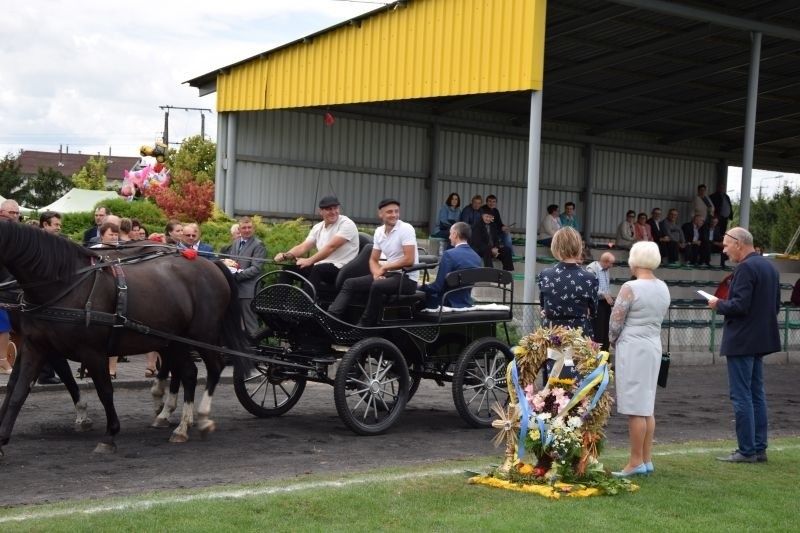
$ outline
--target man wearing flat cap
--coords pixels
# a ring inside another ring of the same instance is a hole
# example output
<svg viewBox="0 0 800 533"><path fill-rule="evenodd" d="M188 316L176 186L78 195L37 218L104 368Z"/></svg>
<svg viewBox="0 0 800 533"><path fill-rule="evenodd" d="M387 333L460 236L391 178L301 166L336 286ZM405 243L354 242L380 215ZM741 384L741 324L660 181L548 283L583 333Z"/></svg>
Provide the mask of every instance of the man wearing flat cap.
<svg viewBox="0 0 800 533"><path fill-rule="evenodd" d="M340 214L340 204L336 196L324 196L319 203L319 212L323 220L313 226L305 240L287 251L276 254L274 261L291 261L295 263L284 268L298 273L308 279L317 290L322 282L333 285L341 267L355 258L359 250L358 230L354 222L346 216ZM317 251L311 257L303 257L315 247Z"/></svg>
<svg viewBox="0 0 800 533"><path fill-rule="evenodd" d="M383 224L375 230L373 247L369 262L371 274L346 280L336 298L327 311L340 319L344 317L349 303L359 297L368 294L365 310L357 325L361 327L374 327L378 322L385 296L399 293L412 295L416 291L419 272L415 271L405 274L400 271L403 267L410 267L418 262L418 254L415 230L411 225L400 220L400 203L393 199L384 199L379 204L378 215ZM382 265L380 260L382 253L386 260Z"/></svg>

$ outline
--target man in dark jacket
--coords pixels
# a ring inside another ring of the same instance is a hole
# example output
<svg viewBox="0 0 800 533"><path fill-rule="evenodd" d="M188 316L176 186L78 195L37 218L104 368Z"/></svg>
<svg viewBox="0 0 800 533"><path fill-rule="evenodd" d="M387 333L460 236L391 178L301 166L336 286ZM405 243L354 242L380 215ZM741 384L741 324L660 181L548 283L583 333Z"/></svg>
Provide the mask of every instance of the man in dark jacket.
<svg viewBox="0 0 800 533"><path fill-rule="evenodd" d="M493 258L498 258L502 263L504 270L513 271L513 263L511 250L503 244L501 235L500 235L494 222L494 216L491 208L487 206L483 206L481 212L482 216L481 220L472 226L471 230L472 234L469 240L470 245L483 260L484 266L489 267L493 267Z"/></svg>
<svg viewBox="0 0 800 533"><path fill-rule="evenodd" d="M724 250L731 260L737 263L730 285L727 299L709 298L709 306L724 317L722 341L720 347L720 355L726 357L731 400L733 405L738 447L729 456L717 458L722 461L747 463L766 462L768 420L762 357L780 350L781 346L777 316L780 309L780 290L779 273L772 264L754 249L752 236L745 228L735 227L724 235Z"/></svg>

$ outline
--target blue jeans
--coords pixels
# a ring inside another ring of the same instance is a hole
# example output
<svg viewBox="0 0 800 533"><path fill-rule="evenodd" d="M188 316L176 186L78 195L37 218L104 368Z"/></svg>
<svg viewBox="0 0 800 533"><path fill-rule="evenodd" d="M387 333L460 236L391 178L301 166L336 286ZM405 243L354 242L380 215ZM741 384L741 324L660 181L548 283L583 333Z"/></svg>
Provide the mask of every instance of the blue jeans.
<svg viewBox="0 0 800 533"><path fill-rule="evenodd" d="M765 451L767 447L767 430L768 422L766 397L764 385L763 360L762 356L727 356L727 365L731 400L733 405L738 446L738 450L742 455L750 456L756 453Z"/></svg>
<svg viewBox="0 0 800 533"><path fill-rule="evenodd" d="M503 243L505 247L512 251L512 256L513 254L512 239L511 233L509 232L501 232Z"/></svg>

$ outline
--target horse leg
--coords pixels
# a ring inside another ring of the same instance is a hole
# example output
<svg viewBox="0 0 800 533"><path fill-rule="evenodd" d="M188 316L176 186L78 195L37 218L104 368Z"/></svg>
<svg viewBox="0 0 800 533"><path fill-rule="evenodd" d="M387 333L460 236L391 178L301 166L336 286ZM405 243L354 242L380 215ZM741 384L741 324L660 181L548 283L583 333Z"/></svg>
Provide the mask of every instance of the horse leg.
<svg viewBox="0 0 800 533"><path fill-rule="evenodd" d="M176 408L182 370L177 363L176 359L173 355L165 353L162 359L162 365L158 377L157 383L162 392L167 382L167 377L171 374L168 391L166 399L161 401L161 410L157 414L150 427L159 428L164 428L169 427L169 418ZM153 390L151 387L151 394Z"/></svg>
<svg viewBox="0 0 800 533"><path fill-rule="evenodd" d="M198 419L197 426L201 433L201 438L205 438L216 429L215 423L210 417L211 404L216 387L219 383L222 371L225 365L225 361L222 355L215 353L201 353L206 367L207 375L207 384L202 399L198 408Z"/></svg>
<svg viewBox="0 0 800 533"><path fill-rule="evenodd" d="M153 401L154 415L158 417L165 405L164 398L165 391L167 390L167 381L169 377L169 368L163 363L158 371L157 376L150 390Z"/></svg>
<svg viewBox="0 0 800 533"><path fill-rule="evenodd" d="M88 431L92 426L92 421L88 415L88 407L87 402L81 399L80 389L76 382L66 358L56 356L51 357L49 361L55 372L58 375L71 397L76 411L76 419L74 425L76 431Z"/></svg>
<svg viewBox="0 0 800 533"><path fill-rule="evenodd" d="M197 368L188 350L182 348L180 357L181 371L181 383L184 388L184 401L180 423L173 432L169 440L173 443L182 443L188 441L188 431L194 422L194 399L197 381Z"/></svg>
<svg viewBox="0 0 800 533"><path fill-rule="evenodd" d="M99 399L105 411L107 423L105 434L94 450L95 453L115 453L117 448L113 437L120 431L120 423L113 402L113 388L108 370L108 362L107 357L103 354L99 354L84 358L85 366L89 369L90 375Z"/></svg>
<svg viewBox="0 0 800 533"><path fill-rule="evenodd" d="M41 370L43 363L43 359L39 352L29 346L27 342L23 339L22 345L24 349L20 349L18 357L14 364L12 373L7 384L7 390L0 413L0 456L3 456L2 446L9 442L11 432L21 409L25 402L35 381ZM20 357L23 353L25 357Z"/></svg>

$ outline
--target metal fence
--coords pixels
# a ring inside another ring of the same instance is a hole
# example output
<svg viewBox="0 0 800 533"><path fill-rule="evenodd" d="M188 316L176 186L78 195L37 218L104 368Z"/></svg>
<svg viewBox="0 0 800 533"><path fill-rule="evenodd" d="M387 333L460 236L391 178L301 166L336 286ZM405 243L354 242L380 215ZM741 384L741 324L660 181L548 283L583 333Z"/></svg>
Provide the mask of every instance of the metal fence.
<svg viewBox="0 0 800 533"><path fill-rule="evenodd" d="M723 317L706 306L671 305L662 324L662 343L665 349L677 352L698 352L705 351L714 352L718 351L722 335ZM800 307L783 305L778 315L778 321L783 351L800 351ZM532 330L541 326L541 304L537 303L517 303L513 304L512 342L528 332L524 325L532 324Z"/></svg>

